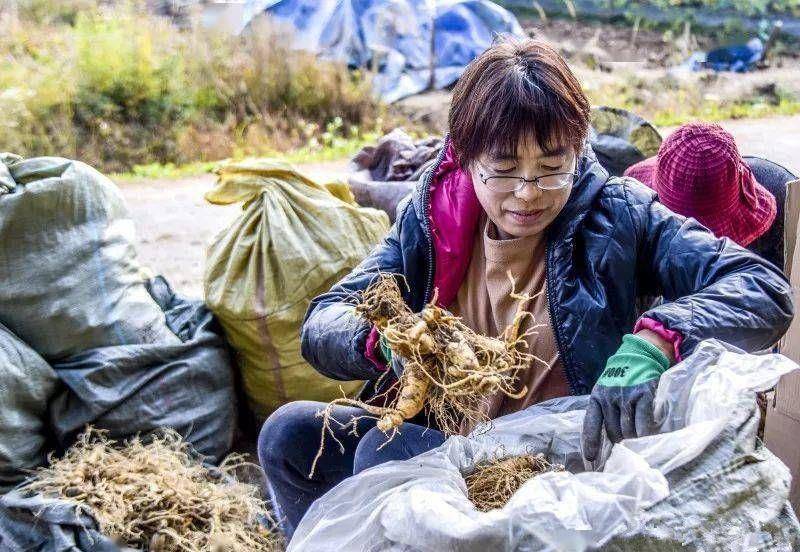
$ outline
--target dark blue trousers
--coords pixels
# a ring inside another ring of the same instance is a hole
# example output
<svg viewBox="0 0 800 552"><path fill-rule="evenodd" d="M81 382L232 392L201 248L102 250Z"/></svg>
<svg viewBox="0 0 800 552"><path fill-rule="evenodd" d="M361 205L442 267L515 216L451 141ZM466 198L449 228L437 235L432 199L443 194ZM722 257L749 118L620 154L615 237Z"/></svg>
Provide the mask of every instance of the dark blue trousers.
<svg viewBox="0 0 800 552"><path fill-rule="evenodd" d="M326 407L326 403L298 401L281 406L266 421L259 436L258 449L259 461L267 476L272 503L287 539L291 537L300 520L314 501L347 477L387 461L407 459L442 445L446 437L439 431L410 423L403 424L398 435L387 444L387 436L375 427L375 418L362 418L355 423L356 432L351 425L344 428L340 425L367 413L361 409L349 407L335 407L331 428L344 450L327 434L325 440L325 447L313 477L309 476L313 460L319 449L323 419L316 414Z"/></svg>

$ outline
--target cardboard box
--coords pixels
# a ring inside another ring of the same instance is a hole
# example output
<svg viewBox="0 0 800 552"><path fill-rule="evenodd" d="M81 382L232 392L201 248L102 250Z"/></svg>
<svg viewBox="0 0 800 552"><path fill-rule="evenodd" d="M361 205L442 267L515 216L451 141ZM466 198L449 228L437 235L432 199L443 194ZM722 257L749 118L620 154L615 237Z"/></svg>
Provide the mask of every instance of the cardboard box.
<svg viewBox="0 0 800 552"><path fill-rule="evenodd" d="M790 468L793 477L790 492L790 500L796 512L800 513L800 373L795 372L782 378L777 387L774 398L768 406L765 430L765 442L768 448ZM800 240L798 240L798 219L800 219L800 181L794 181L788 185L785 209L785 271L791 283L796 311L800 311ZM800 314L798 314L780 344L780 352L800 364Z"/></svg>

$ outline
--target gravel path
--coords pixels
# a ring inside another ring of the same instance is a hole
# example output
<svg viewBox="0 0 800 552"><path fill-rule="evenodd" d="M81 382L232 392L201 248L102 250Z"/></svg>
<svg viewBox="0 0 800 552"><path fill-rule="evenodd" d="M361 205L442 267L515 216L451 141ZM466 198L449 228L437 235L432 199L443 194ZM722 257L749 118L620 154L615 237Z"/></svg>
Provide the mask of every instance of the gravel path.
<svg viewBox="0 0 800 552"><path fill-rule="evenodd" d="M210 174L199 177L173 180L157 180L153 179L123 182L120 186L132 213L140 239L139 254L142 262L155 272L164 274L178 291L191 296L201 296L205 247L214 235L226 227L240 212L240 206L215 206L204 202L203 193L213 186L214 178ZM800 116L751 120L730 121L723 124L736 138L743 154L759 155L780 163L800 175ZM314 179L330 179L347 176L347 161L303 165L299 168Z"/></svg>

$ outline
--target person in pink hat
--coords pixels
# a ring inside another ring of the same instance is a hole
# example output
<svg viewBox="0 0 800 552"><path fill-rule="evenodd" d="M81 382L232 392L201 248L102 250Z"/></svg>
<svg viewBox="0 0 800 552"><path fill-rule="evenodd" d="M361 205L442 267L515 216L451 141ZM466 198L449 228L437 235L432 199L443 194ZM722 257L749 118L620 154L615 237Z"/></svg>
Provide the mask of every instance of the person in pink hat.
<svg viewBox="0 0 800 552"><path fill-rule="evenodd" d="M784 259L783 246L783 206L786 194L786 184L797 177L779 165L757 157L743 158L739 152L733 136L717 124L694 122L681 126L662 143L657 156L647 159L628 168L624 175L638 180L655 190L660 201L673 211L684 216L694 218L719 237L726 237L782 267Z"/></svg>

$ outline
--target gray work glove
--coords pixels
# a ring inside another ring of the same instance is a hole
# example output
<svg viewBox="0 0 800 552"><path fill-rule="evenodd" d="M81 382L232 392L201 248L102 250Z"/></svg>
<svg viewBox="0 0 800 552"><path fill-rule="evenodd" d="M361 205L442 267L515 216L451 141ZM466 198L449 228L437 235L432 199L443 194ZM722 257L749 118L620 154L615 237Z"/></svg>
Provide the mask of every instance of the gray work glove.
<svg viewBox="0 0 800 552"><path fill-rule="evenodd" d="M660 349L645 339L632 335L626 335L618 351L608 359L605 369L593 389L584 419L582 440L584 457L591 462L596 460L601 448L603 426L610 440L615 443L627 438L635 438L653 434L658 430L654 418L654 399L659 379L662 373L669 368L669 360Z"/></svg>

